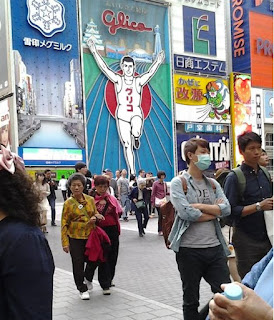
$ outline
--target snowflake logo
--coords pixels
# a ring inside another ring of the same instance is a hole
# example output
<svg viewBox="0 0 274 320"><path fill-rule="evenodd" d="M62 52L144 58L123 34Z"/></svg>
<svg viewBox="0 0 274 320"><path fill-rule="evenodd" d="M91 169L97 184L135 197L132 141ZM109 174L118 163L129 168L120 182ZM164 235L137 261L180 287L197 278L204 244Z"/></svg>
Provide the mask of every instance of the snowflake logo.
<svg viewBox="0 0 274 320"><path fill-rule="evenodd" d="M65 9L62 3L57 0L27 0L28 12L28 17L27 17L29 24L33 27L37 29L46 37L51 37L55 34L64 30L66 26L65 20L64 15L65 17Z"/></svg>

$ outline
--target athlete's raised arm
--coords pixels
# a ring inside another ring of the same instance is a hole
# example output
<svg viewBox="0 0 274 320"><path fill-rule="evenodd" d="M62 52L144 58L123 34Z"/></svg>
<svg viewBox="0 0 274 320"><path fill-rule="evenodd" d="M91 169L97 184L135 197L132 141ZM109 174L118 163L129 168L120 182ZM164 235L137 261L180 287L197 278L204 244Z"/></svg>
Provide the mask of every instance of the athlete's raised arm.
<svg viewBox="0 0 274 320"><path fill-rule="evenodd" d="M157 71L159 67L162 63L164 61L165 57L164 51L161 51L157 56L156 58L150 67L147 72L138 77L137 78L138 83L141 87L145 85L146 83L150 81L150 80L154 75Z"/></svg>
<svg viewBox="0 0 274 320"><path fill-rule="evenodd" d="M102 58L100 54L98 52L96 48L96 46L91 37L86 42L90 50L94 57L95 61L96 61L98 66L101 70L106 76L109 80L117 84L120 78L120 75L116 74L115 72L111 70Z"/></svg>

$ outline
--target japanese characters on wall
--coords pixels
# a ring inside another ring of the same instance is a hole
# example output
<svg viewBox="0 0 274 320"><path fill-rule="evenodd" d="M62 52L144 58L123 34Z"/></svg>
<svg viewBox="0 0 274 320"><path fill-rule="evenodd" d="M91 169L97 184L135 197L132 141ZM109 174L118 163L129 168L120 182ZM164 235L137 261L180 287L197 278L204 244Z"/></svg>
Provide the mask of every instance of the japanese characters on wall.
<svg viewBox="0 0 274 320"><path fill-rule="evenodd" d="M81 7L83 42L85 91L86 99L88 159L91 171L99 173L107 167L113 170L120 168L127 168L128 173L137 173L140 168L151 171L155 174L159 170L165 170L168 179L174 176L171 98L168 9L164 6L126 0L108 1L82 0Z"/></svg>
<svg viewBox="0 0 274 320"><path fill-rule="evenodd" d="M174 67L175 71L193 72L202 74L206 74L218 76L226 76L226 44L225 29L224 0L194 1L185 0L181 1L175 0L172 3L172 26L171 30L172 34L174 58Z"/></svg>
<svg viewBox="0 0 274 320"><path fill-rule="evenodd" d="M190 75L188 76L176 74L174 76L174 93L176 105L176 121L189 121L217 123L230 123L230 96L228 86L228 81L222 79L198 77Z"/></svg>
<svg viewBox="0 0 274 320"><path fill-rule="evenodd" d="M77 0L49 0L45 1L25 0L11 0L12 30L16 92L16 101L18 121L19 152L23 157L27 165L72 165L78 161L85 161L85 142L80 59L78 37Z"/></svg>
<svg viewBox="0 0 274 320"><path fill-rule="evenodd" d="M176 124L177 142L178 166L178 171L182 170L187 169L187 165L185 161L184 150L184 146L187 140L198 137L203 138L209 141L210 147L210 157L212 162L209 171L215 172L216 170L224 168L230 168L231 152L230 147L229 130L229 126L221 124L213 124L191 123L178 123Z"/></svg>

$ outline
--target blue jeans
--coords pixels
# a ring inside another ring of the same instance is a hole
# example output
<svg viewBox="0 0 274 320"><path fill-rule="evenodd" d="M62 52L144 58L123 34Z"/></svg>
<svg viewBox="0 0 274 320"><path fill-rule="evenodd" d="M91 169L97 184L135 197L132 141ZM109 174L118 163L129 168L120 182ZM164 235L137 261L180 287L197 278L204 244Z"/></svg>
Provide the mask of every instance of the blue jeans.
<svg viewBox="0 0 274 320"><path fill-rule="evenodd" d="M56 199L52 197L51 197L47 199L49 200L48 201L51 208L51 223L55 223L56 212L55 207L55 203Z"/></svg>
<svg viewBox="0 0 274 320"><path fill-rule="evenodd" d="M126 194L121 194L121 205L123 209L123 211L122 218L128 217L127 216L127 212L131 210L131 206L129 196Z"/></svg>
<svg viewBox="0 0 274 320"><path fill-rule="evenodd" d="M176 259L182 282L183 292L183 310L184 320L200 320L201 318L198 312L199 302L199 291L201 278L203 277L210 286L213 293L222 292L220 285L223 283L231 283L229 271L227 264L227 260L223 248L220 244L219 246L206 248L192 248L180 247L179 252L176 253Z"/></svg>

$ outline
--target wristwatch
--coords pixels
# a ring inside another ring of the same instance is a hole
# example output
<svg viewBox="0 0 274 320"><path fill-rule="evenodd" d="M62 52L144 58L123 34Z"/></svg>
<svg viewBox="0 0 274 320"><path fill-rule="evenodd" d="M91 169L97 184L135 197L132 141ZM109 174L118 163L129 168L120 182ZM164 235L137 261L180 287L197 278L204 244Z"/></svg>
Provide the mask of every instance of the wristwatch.
<svg viewBox="0 0 274 320"><path fill-rule="evenodd" d="M260 202L257 202L256 205L256 211L261 211L261 207Z"/></svg>

